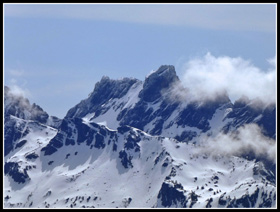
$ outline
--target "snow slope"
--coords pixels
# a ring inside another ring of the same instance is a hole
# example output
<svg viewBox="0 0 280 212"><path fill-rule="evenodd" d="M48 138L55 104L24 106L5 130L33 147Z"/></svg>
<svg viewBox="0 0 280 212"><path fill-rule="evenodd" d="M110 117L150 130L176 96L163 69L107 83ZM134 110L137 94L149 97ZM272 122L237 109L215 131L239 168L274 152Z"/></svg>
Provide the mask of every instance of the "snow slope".
<svg viewBox="0 0 280 212"><path fill-rule="evenodd" d="M37 105L30 105L27 99L15 96L5 86L4 113L4 184L3 195L5 208L171 208L276 208L276 162L263 156L256 157L249 147L247 152L238 154L225 154L221 151L213 151L223 146L208 143L218 138L227 139L233 143L239 139L240 129L248 124L254 124L258 126L261 141L255 141L255 145L264 142L274 148L272 143L276 140L275 120L276 110L275 105L266 105L255 100L250 100L243 97L232 104L227 95L223 94L214 100L203 102L189 102L186 98L184 101L174 98L173 87L179 80L173 67L165 65L148 75L144 82L131 78L116 80L104 77L95 86L89 97L70 109L63 120L50 116ZM230 148L231 143L225 144Z"/></svg>
<svg viewBox="0 0 280 212"><path fill-rule="evenodd" d="M244 201L237 202L243 198L249 198L256 193L256 198L250 203L252 207L265 207L265 203L270 200L269 207L276 207L276 191L275 184L255 169L265 170L258 162L232 156L217 156L202 154L198 154L196 145L178 142L174 139L157 136L152 136L140 130L130 127L121 127L115 132L93 122L92 128L98 133L104 132L104 146L89 146L86 141L72 145L64 145L50 155L45 155L42 149L50 138L58 135L53 128L44 128L32 131L25 137L30 142L22 146L19 151L13 152L5 157L5 163L14 162L18 163L21 170L29 166L33 167L26 171L30 179L23 183L16 184L11 175L5 175L4 180L4 206L19 208L23 207L80 208L86 207L107 208L127 208L176 207L193 207L204 208L211 200L211 207L246 207ZM24 156L33 153L38 154L37 158L29 160ZM88 125L92 123L83 121L81 125ZM166 198L170 193L175 192L172 197ZM97 139L93 137L93 143L98 143ZM37 143L37 145L28 145L32 143Z"/></svg>

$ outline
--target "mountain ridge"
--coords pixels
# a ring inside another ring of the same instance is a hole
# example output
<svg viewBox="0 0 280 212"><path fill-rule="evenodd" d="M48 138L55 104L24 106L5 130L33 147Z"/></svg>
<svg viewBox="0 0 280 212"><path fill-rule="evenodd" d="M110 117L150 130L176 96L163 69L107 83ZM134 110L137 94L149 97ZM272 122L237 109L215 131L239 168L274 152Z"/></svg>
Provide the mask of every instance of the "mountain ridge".
<svg viewBox="0 0 280 212"><path fill-rule="evenodd" d="M70 109L62 120L50 121L49 117L45 120L19 115L28 113L23 110L31 107L23 107L15 101L5 98L5 131L4 146L10 146L4 156L4 206L16 208L91 208L160 208L189 208L272 207L276 207L276 164L272 165L266 158L257 158L254 154L241 156L202 151L204 141L218 138L222 135L232 139L243 130L251 129L242 127L251 124L265 136L269 136L269 141L274 140L276 136L275 126L271 120L275 120L275 105L260 108L251 106L257 101L243 97L234 103L231 102L226 93L222 93L217 99L202 103L194 102L171 101L173 85L180 82L173 66L164 65L146 77L145 82L132 78L113 80L104 76L88 97ZM22 113L16 113L11 109L13 102L20 107L15 108ZM42 110L39 106L32 109Z"/></svg>
<svg viewBox="0 0 280 212"><path fill-rule="evenodd" d="M274 104L266 105L258 99L251 100L244 96L232 103L226 92L222 92L213 99L206 100L202 102L194 101L189 102L176 99L172 97L177 94L172 91L175 83L179 84L180 80L176 74L174 66L164 65L147 76L144 82L134 79L125 78L127 81L119 80L110 80L111 84L117 85L117 87L113 86L108 86L102 79L97 85L89 97L69 110L66 117L78 117L82 118L86 117L101 123L108 120L107 114L114 120L110 127L114 129L122 125L129 125L148 132L154 135L158 135L164 130L163 125L169 126L173 123L165 123L170 116L175 114L176 109L178 112L175 123L179 126L187 126L191 127L195 126L206 133L210 128L209 121L213 116L215 111L224 104L227 105L227 111L231 110L227 115L228 120L234 117L234 126L238 127L245 123L249 123L258 117L257 124L262 127L265 135L275 138L275 126L264 120L265 119L276 120L272 118L276 109ZM107 97L104 91L100 90L98 86L106 87L112 94L116 90L121 83L125 88L122 93L122 96L115 96L111 94ZM100 98L105 95L105 99L94 100L98 103L91 103L95 96ZM244 112L249 111L247 122L245 121L243 116ZM153 129L144 129L148 125L154 125ZM224 126L224 131L232 130ZM265 112L263 117L259 117L263 113L263 109ZM152 96L154 98L146 97L147 94ZM249 105L258 105L258 108L251 106ZM198 109L199 113L195 113Z"/></svg>

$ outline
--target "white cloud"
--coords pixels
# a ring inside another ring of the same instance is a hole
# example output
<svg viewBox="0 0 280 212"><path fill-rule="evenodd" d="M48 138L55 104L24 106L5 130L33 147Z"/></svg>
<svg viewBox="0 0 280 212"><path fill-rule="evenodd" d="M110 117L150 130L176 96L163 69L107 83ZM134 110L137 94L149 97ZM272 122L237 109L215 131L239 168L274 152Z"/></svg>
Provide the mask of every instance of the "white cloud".
<svg viewBox="0 0 280 212"><path fill-rule="evenodd" d="M270 65L271 65L273 69L276 69L276 56L272 57L274 58L270 58L267 60Z"/></svg>
<svg viewBox="0 0 280 212"><path fill-rule="evenodd" d="M14 95L15 96L21 97L20 96L27 98L31 96L31 94L29 90L24 88L22 88L15 84L13 84L9 86L10 90L10 93Z"/></svg>
<svg viewBox="0 0 280 212"><path fill-rule="evenodd" d="M273 139L266 137L262 134L259 126L255 124L249 124L241 127L235 132L229 134L225 134L221 133L214 137L215 138L210 137L202 139L200 143L201 147L197 149L197 154L204 153L214 155L212 156L219 155L229 155L238 156L245 155L249 153L254 153L256 157L264 157L271 161L275 163L276 161L276 143Z"/></svg>
<svg viewBox="0 0 280 212"><path fill-rule="evenodd" d="M198 100L213 99L222 92L226 91L233 102L243 95L247 96L250 99L259 98L266 103L271 103L276 101L276 71L275 66L267 71L263 71L252 64L250 62L239 57L233 58L226 56L215 57L211 53L207 53L204 57L189 60L183 67L184 73L181 78L182 84L189 92L183 92L179 85L174 86L174 93L186 99L187 98L194 101Z"/></svg>
<svg viewBox="0 0 280 212"><path fill-rule="evenodd" d="M6 81L5 85L7 85L10 89L10 93L14 95L14 96L21 97L19 96L27 98L31 97L31 95L30 91L26 88L27 82L26 78L25 80L25 75L26 75L25 71L21 69L10 69L6 71L8 77L4 80Z"/></svg>
<svg viewBox="0 0 280 212"><path fill-rule="evenodd" d="M5 4L4 10L5 16L30 17L69 18L80 19L101 20L120 21L125 22L154 24L169 25L188 26L211 29L249 30L258 31L264 31L275 32L276 26L276 4Z"/></svg>

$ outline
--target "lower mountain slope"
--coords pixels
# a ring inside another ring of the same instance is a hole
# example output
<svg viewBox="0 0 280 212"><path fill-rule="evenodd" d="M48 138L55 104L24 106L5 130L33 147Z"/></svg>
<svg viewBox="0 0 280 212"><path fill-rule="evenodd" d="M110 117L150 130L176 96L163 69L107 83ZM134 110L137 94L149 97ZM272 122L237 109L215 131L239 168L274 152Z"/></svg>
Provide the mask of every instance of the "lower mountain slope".
<svg viewBox="0 0 280 212"><path fill-rule="evenodd" d="M138 129L127 126L120 127L115 130L111 130L102 125L91 122L86 119L74 118L66 119L62 121L61 127L57 129L41 125L33 126L20 140L28 140L23 145L14 150L5 157L4 202L4 207L65 208L131 208L174 207L202 208L207 207L276 207L276 192L274 174L270 171L266 170L262 163L234 156L224 155L215 155L201 151L199 145L178 142L177 140L160 136L152 136Z"/></svg>

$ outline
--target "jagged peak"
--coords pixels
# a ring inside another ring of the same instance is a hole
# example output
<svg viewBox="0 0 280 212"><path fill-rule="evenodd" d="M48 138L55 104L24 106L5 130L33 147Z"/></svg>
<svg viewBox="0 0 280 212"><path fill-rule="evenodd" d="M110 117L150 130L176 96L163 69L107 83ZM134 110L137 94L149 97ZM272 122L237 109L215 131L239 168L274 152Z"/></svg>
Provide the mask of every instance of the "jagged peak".
<svg viewBox="0 0 280 212"><path fill-rule="evenodd" d="M249 103L250 101L248 97L243 95L239 98L240 99L235 100L234 105L235 108L238 108L243 107Z"/></svg>
<svg viewBox="0 0 280 212"><path fill-rule="evenodd" d="M133 84L140 80L134 78L130 78L126 77L119 79L112 79L107 76L103 76L100 81L96 83L93 92L89 95L92 96L93 96L97 94L100 95L100 92L104 92L103 95L105 95L105 93L113 95L112 98L116 98L118 96L121 96L126 93L129 88L130 88L132 84ZM122 91L125 90L125 92ZM118 94L119 91L119 95Z"/></svg>
<svg viewBox="0 0 280 212"><path fill-rule="evenodd" d="M159 76L164 75L168 76L168 75L172 76L176 75L175 67L172 65L161 65L157 70L153 71L148 75L147 74L146 79L147 79L151 77Z"/></svg>
<svg viewBox="0 0 280 212"><path fill-rule="evenodd" d="M100 84L107 82L117 82L119 83L129 81L139 81L138 79L131 77L122 77L117 79L113 79L106 75L102 76L101 80L96 83L102 83Z"/></svg>
<svg viewBox="0 0 280 212"><path fill-rule="evenodd" d="M18 94L13 93L11 89L7 86L5 86L4 89L4 100L5 110L8 105L18 105L20 107L28 109L31 109L31 106L29 100L23 96Z"/></svg>
<svg viewBox="0 0 280 212"><path fill-rule="evenodd" d="M107 76L103 76L100 81L96 83L94 89L88 96L88 98L83 100L78 104L67 112L66 117L83 117L87 114L93 112L98 108L100 108L102 104L106 103L109 99L115 99L122 98L134 84L139 82L141 81L135 78L129 78L127 77L119 79L111 79Z"/></svg>
<svg viewBox="0 0 280 212"><path fill-rule="evenodd" d="M178 76L176 75L175 68L173 65L161 65L157 71L153 72L149 75L146 78L143 86L143 90L140 92L139 97L148 102L152 102L159 98L161 95L161 90L169 87L174 83L178 82L179 80Z"/></svg>
<svg viewBox="0 0 280 212"><path fill-rule="evenodd" d="M4 89L5 90L4 95L4 105L5 109L4 111L5 117L10 117L8 116L12 115L19 118L27 120L33 120L38 121L41 123L46 123L49 116L39 105L35 104L36 103L30 104L30 103L28 99L21 95L14 94L11 89L7 86L5 86Z"/></svg>

